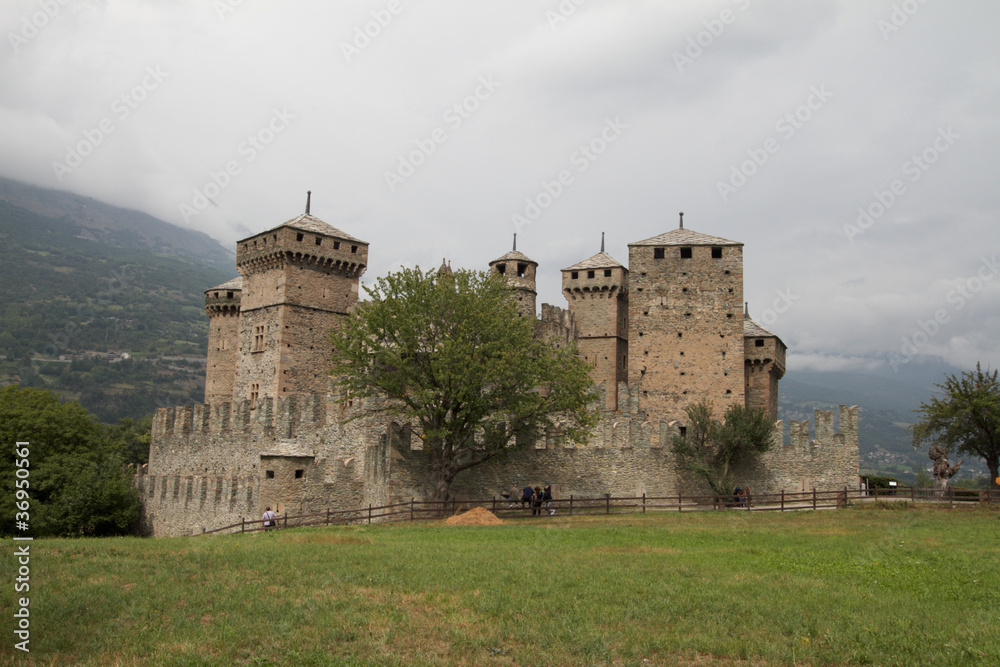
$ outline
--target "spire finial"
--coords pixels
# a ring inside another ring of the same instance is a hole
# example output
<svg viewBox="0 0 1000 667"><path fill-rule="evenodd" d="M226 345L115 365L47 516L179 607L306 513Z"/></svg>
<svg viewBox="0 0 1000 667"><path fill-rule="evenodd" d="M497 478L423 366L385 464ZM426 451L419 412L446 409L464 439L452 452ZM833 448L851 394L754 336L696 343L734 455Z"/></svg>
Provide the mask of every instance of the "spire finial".
<svg viewBox="0 0 1000 667"><path fill-rule="evenodd" d="M745 311L744 315L746 319L749 319L750 316L749 315L748 302L745 302Z"/></svg>
<svg viewBox="0 0 1000 667"><path fill-rule="evenodd" d="M605 253L605 232L602 232L601 247L601 253Z"/></svg>
<svg viewBox="0 0 1000 667"><path fill-rule="evenodd" d="M310 213L311 201L311 190L307 192L307 199L305 211L305 214L309 215Z"/></svg>
<svg viewBox="0 0 1000 667"><path fill-rule="evenodd" d="M684 215L683 211L679 213L680 219L679 228L682 229L684 228L683 219Z"/></svg>
<svg viewBox="0 0 1000 667"><path fill-rule="evenodd" d="M516 239L517 235L516 231L513 235L513 251L516 251Z"/></svg>

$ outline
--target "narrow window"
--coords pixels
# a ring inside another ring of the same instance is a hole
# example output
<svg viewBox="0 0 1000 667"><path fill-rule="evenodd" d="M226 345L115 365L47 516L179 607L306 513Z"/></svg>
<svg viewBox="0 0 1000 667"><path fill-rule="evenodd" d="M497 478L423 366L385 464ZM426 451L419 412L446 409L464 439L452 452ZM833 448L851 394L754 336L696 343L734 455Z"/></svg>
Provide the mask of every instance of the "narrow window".
<svg viewBox="0 0 1000 667"><path fill-rule="evenodd" d="M763 347L764 345L764 340L762 339L755 339L755 346L758 347Z"/></svg>
<svg viewBox="0 0 1000 667"><path fill-rule="evenodd" d="M654 259L665 259L665 248L654 248Z"/></svg>
<svg viewBox="0 0 1000 667"><path fill-rule="evenodd" d="M296 236L296 240L300 242L303 241L304 237L304 234L302 233L297 233Z"/></svg>
<svg viewBox="0 0 1000 667"><path fill-rule="evenodd" d="M523 277L526 275L527 265L522 263L517 263L517 273L518 277Z"/></svg>
<svg viewBox="0 0 1000 667"><path fill-rule="evenodd" d="M232 298L234 297L234 293L232 291L228 291L227 294L227 298L231 299Z"/></svg>
<svg viewBox="0 0 1000 667"><path fill-rule="evenodd" d="M604 277L611 277L612 275L612 270L610 269L605 269L604 272Z"/></svg>
<svg viewBox="0 0 1000 667"><path fill-rule="evenodd" d="M497 266L497 271L499 275L505 275L506 268L506 264L500 264L498 265Z"/></svg>
<svg viewBox="0 0 1000 667"><path fill-rule="evenodd" d="M351 252L352 254L357 253L358 247L357 245L352 245L351 248Z"/></svg>
<svg viewBox="0 0 1000 667"><path fill-rule="evenodd" d="M714 259L722 259L722 247L713 247L711 250L711 257Z"/></svg>
<svg viewBox="0 0 1000 667"><path fill-rule="evenodd" d="M335 240L333 246L334 250L338 250L340 247L340 242Z"/></svg>
<svg viewBox="0 0 1000 667"><path fill-rule="evenodd" d="M574 272L571 272L571 279L575 280L579 278L579 276L578 272Z"/></svg>
<svg viewBox="0 0 1000 667"><path fill-rule="evenodd" d="M679 429L679 434L681 438L685 438L686 436L686 426L680 426Z"/></svg>
<svg viewBox="0 0 1000 667"><path fill-rule="evenodd" d="M681 247L680 250L680 257L683 259L688 259L692 257L692 248L688 247Z"/></svg>
<svg viewBox="0 0 1000 667"><path fill-rule="evenodd" d="M591 279L595 277L595 271L588 271L588 278Z"/></svg>
<svg viewBox="0 0 1000 667"><path fill-rule="evenodd" d="M254 326L254 335L252 352L259 352L264 350L264 331L265 327L262 325Z"/></svg>
<svg viewBox="0 0 1000 667"><path fill-rule="evenodd" d="M322 238L320 237L315 237L315 245L320 246L322 243Z"/></svg>
<svg viewBox="0 0 1000 667"><path fill-rule="evenodd" d="M295 479L300 479L304 477L304 469L296 469L294 475Z"/></svg>
<svg viewBox="0 0 1000 667"><path fill-rule="evenodd" d="M276 476L273 470L266 470L265 475L266 479L272 479Z"/></svg>
<svg viewBox="0 0 1000 667"><path fill-rule="evenodd" d="M259 395L259 384L251 384L250 401L250 408L255 409L256 405Z"/></svg>

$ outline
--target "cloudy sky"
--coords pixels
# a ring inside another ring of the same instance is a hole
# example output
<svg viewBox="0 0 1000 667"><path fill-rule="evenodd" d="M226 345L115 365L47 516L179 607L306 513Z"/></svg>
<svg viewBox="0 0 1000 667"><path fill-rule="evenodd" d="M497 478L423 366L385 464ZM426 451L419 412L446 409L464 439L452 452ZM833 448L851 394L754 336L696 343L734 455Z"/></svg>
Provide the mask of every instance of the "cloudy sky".
<svg viewBox="0 0 1000 667"><path fill-rule="evenodd" d="M539 263L539 300L562 305L558 270L598 252L602 231L610 254L627 264L628 244L675 228L681 210L688 228L745 243L745 294L753 316L790 345L790 367L849 368L897 365L916 355L934 355L959 365L1000 362L1000 227L998 223L1000 4L989 0L654 1L560 0L447 1L81 0L4 0L0 15L0 175L94 197L206 232L226 245L302 213L306 189L313 192L312 214L371 244L368 280L401 265L482 267L509 249L516 230L519 249Z"/></svg>

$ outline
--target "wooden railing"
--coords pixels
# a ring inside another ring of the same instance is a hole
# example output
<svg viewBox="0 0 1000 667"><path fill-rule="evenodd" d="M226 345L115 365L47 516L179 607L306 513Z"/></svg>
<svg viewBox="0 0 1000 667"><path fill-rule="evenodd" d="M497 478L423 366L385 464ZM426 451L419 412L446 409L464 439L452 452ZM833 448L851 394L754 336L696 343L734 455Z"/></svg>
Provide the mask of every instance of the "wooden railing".
<svg viewBox="0 0 1000 667"><path fill-rule="evenodd" d="M248 532L306 526L441 519L477 507L483 507L502 518L560 515L581 515L643 513L650 511L792 511L842 508L853 502L889 501L894 502L947 504L951 507L1000 503L1000 491L949 488L944 491L911 487L852 489L846 488L835 490L751 494L744 496L695 495L681 494L666 496L614 496L608 493L601 497L556 499L538 504L494 497L488 500L411 501L406 502L344 510L327 510L319 512L277 516L275 527L264 529L263 520L246 520L201 533Z"/></svg>

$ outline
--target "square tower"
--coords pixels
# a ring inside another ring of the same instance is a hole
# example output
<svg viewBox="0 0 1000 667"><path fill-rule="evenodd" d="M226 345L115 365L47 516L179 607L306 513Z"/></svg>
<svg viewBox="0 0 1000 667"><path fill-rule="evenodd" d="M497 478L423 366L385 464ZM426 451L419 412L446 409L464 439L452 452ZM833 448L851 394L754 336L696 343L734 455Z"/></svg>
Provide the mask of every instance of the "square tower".
<svg viewBox="0 0 1000 667"><path fill-rule="evenodd" d="M590 375L595 385L605 384L605 409L617 410L618 383L628 381L628 269L605 253L602 246L602 252L562 270L562 289L575 323L577 332L576 339L578 354L593 366Z"/></svg>
<svg viewBox="0 0 1000 667"><path fill-rule="evenodd" d="M308 214L303 214L272 229L237 242L236 264L242 278L239 330L239 349L233 393L235 400L250 399L253 404L261 398L327 391L328 373L332 360L328 334L350 311L358 301L359 279L366 269L368 244Z"/></svg>
<svg viewBox="0 0 1000 667"><path fill-rule="evenodd" d="M629 336L629 383L640 389L640 407L659 414L662 419L685 419L684 408L705 399L711 402L719 416L732 404L744 402L743 266L742 261L743 244L685 229L680 228L630 245Z"/></svg>

